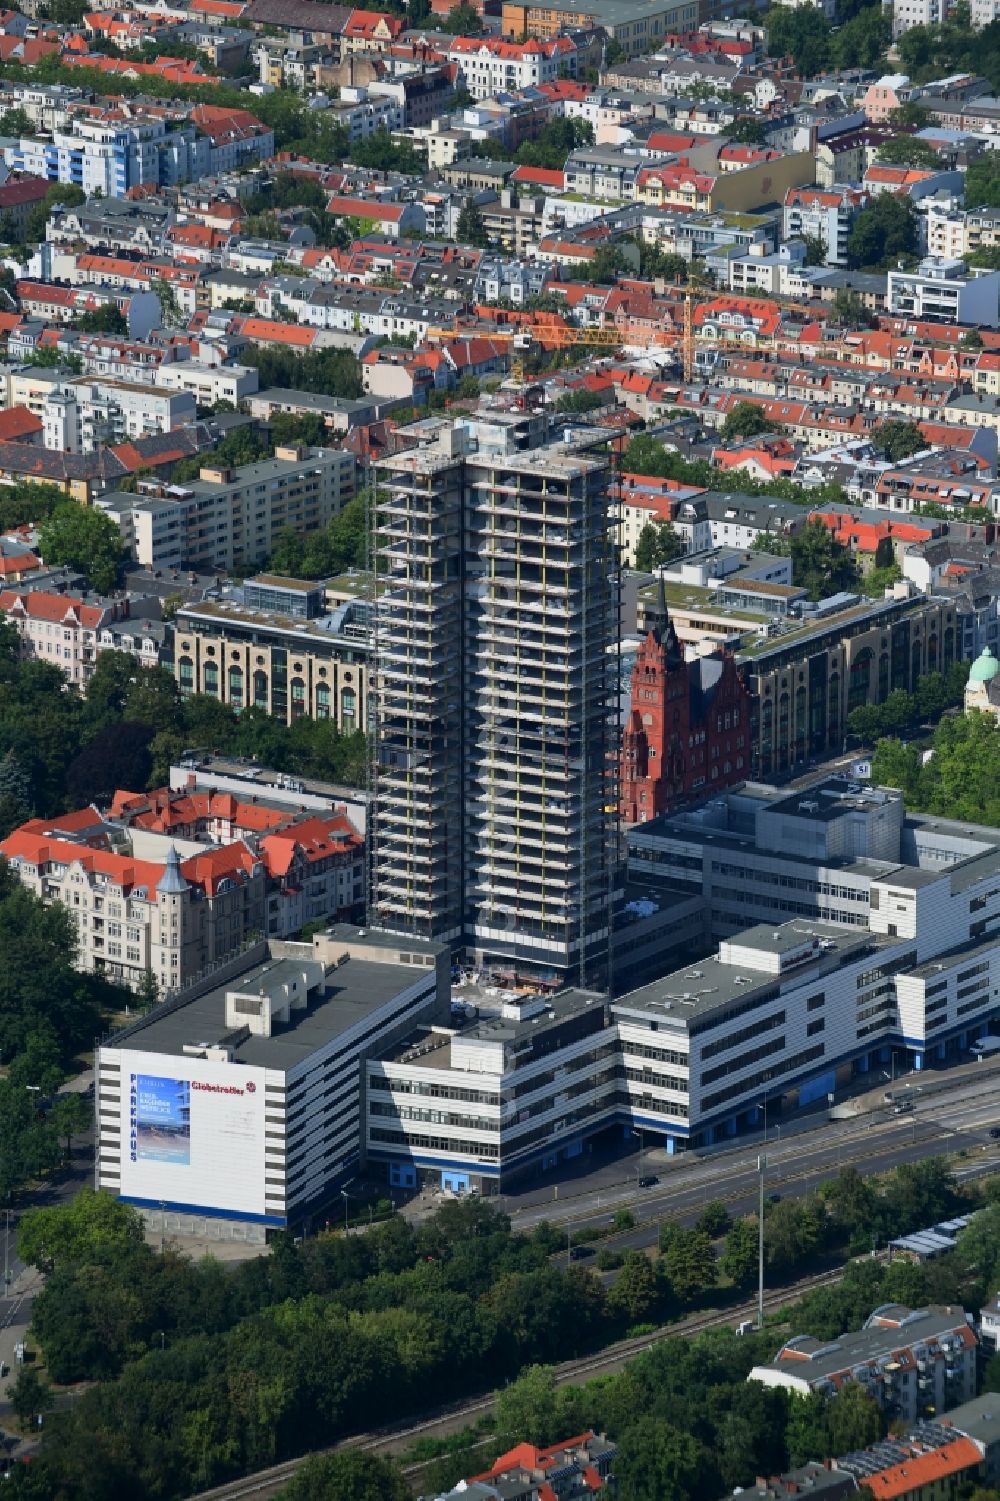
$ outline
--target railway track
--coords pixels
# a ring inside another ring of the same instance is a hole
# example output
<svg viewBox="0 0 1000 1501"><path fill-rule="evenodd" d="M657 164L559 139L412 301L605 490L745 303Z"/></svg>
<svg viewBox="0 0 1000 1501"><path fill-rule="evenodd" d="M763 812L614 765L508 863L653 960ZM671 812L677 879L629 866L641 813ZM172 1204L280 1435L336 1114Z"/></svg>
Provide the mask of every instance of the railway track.
<svg viewBox="0 0 1000 1501"><path fill-rule="evenodd" d="M609 1374L665 1338L682 1334L687 1336L736 1322L757 1309L754 1301L724 1311L700 1314L634 1338L623 1340L602 1350L556 1367L556 1384L579 1384L597 1374ZM493 1408L495 1396L491 1393L460 1404L440 1409L402 1427L390 1427L351 1437L317 1453L330 1453L347 1446L382 1455L393 1455L410 1446L414 1440L466 1426ZM310 1455L303 1455L190 1497L188 1501L242 1501L242 1497L265 1501L283 1488ZM843 1268L837 1268L801 1280L765 1295L765 1311L782 1307L791 1298L820 1287L831 1285L843 1277ZM404 1474L413 1475L424 1468L426 1461L404 1468Z"/></svg>

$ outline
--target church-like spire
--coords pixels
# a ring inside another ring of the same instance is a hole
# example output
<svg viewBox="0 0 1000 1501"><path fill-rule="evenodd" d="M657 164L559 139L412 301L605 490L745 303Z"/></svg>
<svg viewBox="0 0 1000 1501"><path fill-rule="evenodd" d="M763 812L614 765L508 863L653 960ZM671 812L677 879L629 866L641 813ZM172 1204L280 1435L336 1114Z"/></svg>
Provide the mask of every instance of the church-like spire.
<svg viewBox="0 0 1000 1501"><path fill-rule="evenodd" d="M665 648L665 665L669 671L684 665L684 654L670 616L666 596L664 575L661 571L658 576L657 589L657 620L652 632L655 642Z"/></svg>

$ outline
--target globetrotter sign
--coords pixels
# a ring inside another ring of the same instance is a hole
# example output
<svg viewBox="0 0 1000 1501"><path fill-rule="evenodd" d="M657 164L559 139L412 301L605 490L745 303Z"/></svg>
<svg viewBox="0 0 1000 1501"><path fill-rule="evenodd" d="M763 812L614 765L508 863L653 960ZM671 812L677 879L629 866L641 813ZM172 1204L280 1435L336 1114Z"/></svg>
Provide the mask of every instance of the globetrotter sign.
<svg viewBox="0 0 1000 1501"><path fill-rule="evenodd" d="M121 1053L122 1113L122 1163L121 1190L123 1197L151 1204L259 1215L264 1215L264 1070L232 1063L128 1051Z"/></svg>

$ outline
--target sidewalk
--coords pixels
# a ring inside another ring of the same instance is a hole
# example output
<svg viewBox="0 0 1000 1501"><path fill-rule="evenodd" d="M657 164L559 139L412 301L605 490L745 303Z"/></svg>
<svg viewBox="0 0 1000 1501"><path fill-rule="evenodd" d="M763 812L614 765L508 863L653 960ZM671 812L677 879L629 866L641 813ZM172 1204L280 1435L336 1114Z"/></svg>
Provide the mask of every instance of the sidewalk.
<svg viewBox="0 0 1000 1501"><path fill-rule="evenodd" d="M10 1428L9 1392L16 1380L20 1369L15 1354L17 1344L25 1340L31 1320L34 1298L45 1282L42 1275L35 1267L27 1267L22 1270L0 1302L0 1360L8 1371L0 1380L0 1421Z"/></svg>

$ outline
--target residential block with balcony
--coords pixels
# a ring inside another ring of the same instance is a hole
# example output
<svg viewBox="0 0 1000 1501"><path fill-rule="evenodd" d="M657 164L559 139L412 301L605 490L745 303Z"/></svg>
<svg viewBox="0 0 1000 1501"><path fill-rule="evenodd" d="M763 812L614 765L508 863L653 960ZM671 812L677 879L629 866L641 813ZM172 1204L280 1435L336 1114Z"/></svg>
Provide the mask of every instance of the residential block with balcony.
<svg viewBox="0 0 1000 1501"><path fill-rule="evenodd" d="M806 1396L815 1391L832 1396L850 1381L856 1382L883 1407L891 1420L910 1424L930 1415L942 1413L971 1400L976 1392L977 1339L968 1317L960 1309L938 1306L914 1310L895 1303L875 1309L861 1330L828 1342L803 1334L786 1341L771 1363L754 1366L747 1379Z"/></svg>

